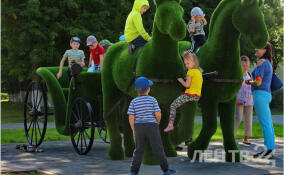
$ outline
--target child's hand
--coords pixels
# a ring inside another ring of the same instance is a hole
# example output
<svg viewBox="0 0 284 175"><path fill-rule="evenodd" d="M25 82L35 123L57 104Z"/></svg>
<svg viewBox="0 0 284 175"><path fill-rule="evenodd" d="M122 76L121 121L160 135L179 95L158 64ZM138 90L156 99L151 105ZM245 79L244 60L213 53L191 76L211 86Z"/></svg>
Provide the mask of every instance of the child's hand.
<svg viewBox="0 0 284 175"><path fill-rule="evenodd" d="M62 72L58 72L57 77L59 80L61 78L62 74Z"/></svg>
<svg viewBox="0 0 284 175"><path fill-rule="evenodd" d="M83 62L79 64L81 65L79 66L84 67L85 65L85 63Z"/></svg>
<svg viewBox="0 0 284 175"><path fill-rule="evenodd" d="M183 78L179 78L177 79L179 82L183 82L185 80Z"/></svg>
<svg viewBox="0 0 284 175"><path fill-rule="evenodd" d="M191 19L192 23L196 22L195 21L195 16L192 16Z"/></svg>
<svg viewBox="0 0 284 175"><path fill-rule="evenodd" d="M89 67L93 66L92 65L91 62L88 66Z"/></svg>

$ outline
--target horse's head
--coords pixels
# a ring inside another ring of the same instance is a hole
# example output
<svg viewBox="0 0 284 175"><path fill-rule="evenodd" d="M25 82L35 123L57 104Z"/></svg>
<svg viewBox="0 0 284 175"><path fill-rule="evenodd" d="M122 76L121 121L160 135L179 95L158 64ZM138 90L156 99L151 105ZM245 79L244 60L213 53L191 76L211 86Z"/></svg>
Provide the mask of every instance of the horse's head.
<svg viewBox="0 0 284 175"><path fill-rule="evenodd" d="M186 25L183 19L183 13L184 13L183 9L180 5L180 0L155 0L155 5L156 3L157 8L155 16L155 22L158 29L161 33L169 35L172 39L178 41L183 39L186 35Z"/></svg>
<svg viewBox="0 0 284 175"><path fill-rule="evenodd" d="M241 2L239 7L233 12L232 17L233 24L238 31L247 38L254 48L262 48L266 45L268 38L268 34L266 26L264 20L263 14L260 9L263 0L240 0Z"/></svg>

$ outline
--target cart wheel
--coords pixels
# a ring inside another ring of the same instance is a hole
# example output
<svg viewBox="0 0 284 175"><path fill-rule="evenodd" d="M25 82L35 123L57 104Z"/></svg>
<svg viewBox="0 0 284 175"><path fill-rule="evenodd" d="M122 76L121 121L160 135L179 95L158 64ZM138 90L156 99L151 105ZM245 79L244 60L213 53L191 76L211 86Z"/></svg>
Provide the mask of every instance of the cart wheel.
<svg viewBox="0 0 284 175"><path fill-rule="evenodd" d="M70 128L70 134L72 143L75 150L78 154L83 155L87 154L90 150L92 146L94 138L94 129L95 127L93 121L93 113L92 108L90 103L82 98L81 99L80 97L75 99L71 107L69 126Z"/></svg>
<svg viewBox="0 0 284 175"><path fill-rule="evenodd" d="M107 129L104 123L102 125L101 123L99 127L97 127L97 129L102 140L106 143L110 143L108 139L107 138L108 132L107 134Z"/></svg>
<svg viewBox="0 0 284 175"><path fill-rule="evenodd" d="M24 104L24 127L26 136L28 141L30 145L37 147L41 144L44 139L46 131L47 125L48 115L47 110L47 96L42 84L41 83L37 81L32 81L34 82L31 82L27 89Z"/></svg>

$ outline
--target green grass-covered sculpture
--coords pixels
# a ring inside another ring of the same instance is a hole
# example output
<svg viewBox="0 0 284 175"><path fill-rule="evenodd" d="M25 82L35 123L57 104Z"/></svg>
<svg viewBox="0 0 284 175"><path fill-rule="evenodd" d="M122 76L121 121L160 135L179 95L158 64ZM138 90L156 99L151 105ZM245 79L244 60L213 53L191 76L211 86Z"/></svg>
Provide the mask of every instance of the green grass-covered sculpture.
<svg viewBox="0 0 284 175"><path fill-rule="evenodd" d="M142 48L138 59L136 68L137 76L144 76L148 78L171 80L175 80L179 77L185 77L185 68L178 49L178 41L184 38L186 34L186 25L183 19L183 9L180 5L180 1L166 0L156 0L155 4L157 8L154 20L152 39ZM120 98L124 94L128 95L132 98L137 96L133 84L127 91L127 86L132 78L134 67L135 58L139 48L132 54L128 53L128 42L119 42L110 47L105 57L102 74L102 80L104 113L104 117ZM177 144L189 138L192 134L193 117L195 112L196 103L189 103L183 106L180 110L178 126L170 135L162 131L166 126L168 122L169 111L169 107L172 101L184 91L181 85L175 81L172 83L154 82L156 83L151 88L150 95L154 96L158 101L162 111L162 120L160 126L164 148L167 156L176 156L177 154L174 148L173 144ZM113 160L124 159L124 152L122 146L122 140L119 131L119 117L115 111L108 118L107 123L110 139L109 157ZM127 106L130 102L129 100L124 103L126 107L121 107L124 120L124 139L125 155L131 157L135 147L131 130L128 122L127 111ZM149 144L145 151L143 162L146 164L154 164L155 160L152 154ZM188 43L186 47L190 47Z"/></svg>
<svg viewBox="0 0 284 175"><path fill-rule="evenodd" d="M209 30L209 34L207 42L200 50L198 54L200 65L204 70L206 72L216 71L220 74L215 78L217 79L242 80L242 72L240 64L240 34L244 35L250 42L253 47L258 48L262 48L265 46L268 39L268 35L262 12L259 7L262 3L262 0L224 0L219 3L212 16ZM188 148L188 154L190 158L194 158L194 154L195 150L205 150L208 146L210 139L217 129L217 115L219 115L224 141L223 141L226 154L226 161L232 161L233 154L233 150L238 150L235 140L234 133L234 120L236 101L236 96L241 86L241 82L215 82L208 80L203 82L201 103L203 122L202 130L196 140L194 140ZM240 155L238 151L235 156L235 161L240 161Z"/></svg>

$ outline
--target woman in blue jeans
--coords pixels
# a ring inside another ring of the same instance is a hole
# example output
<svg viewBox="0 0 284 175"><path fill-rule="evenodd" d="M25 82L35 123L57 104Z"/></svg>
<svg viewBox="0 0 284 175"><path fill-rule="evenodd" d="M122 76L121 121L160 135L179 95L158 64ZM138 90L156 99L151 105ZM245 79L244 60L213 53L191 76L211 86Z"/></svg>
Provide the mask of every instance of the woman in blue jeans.
<svg viewBox="0 0 284 175"><path fill-rule="evenodd" d="M275 148L275 140L274 131L269 104L272 100L271 91L271 84L273 69L271 64L272 62L272 47L269 42L264 49L255 49L255 55L258 59L258 66L254 69L252 73L254 80L249 80L245 82L252 85L252 91L254 103L255 110L259 121L261 125L264 137L264 144L267 150L258 153L253 156L255 158L268 158L272 156Z"/></svg>

